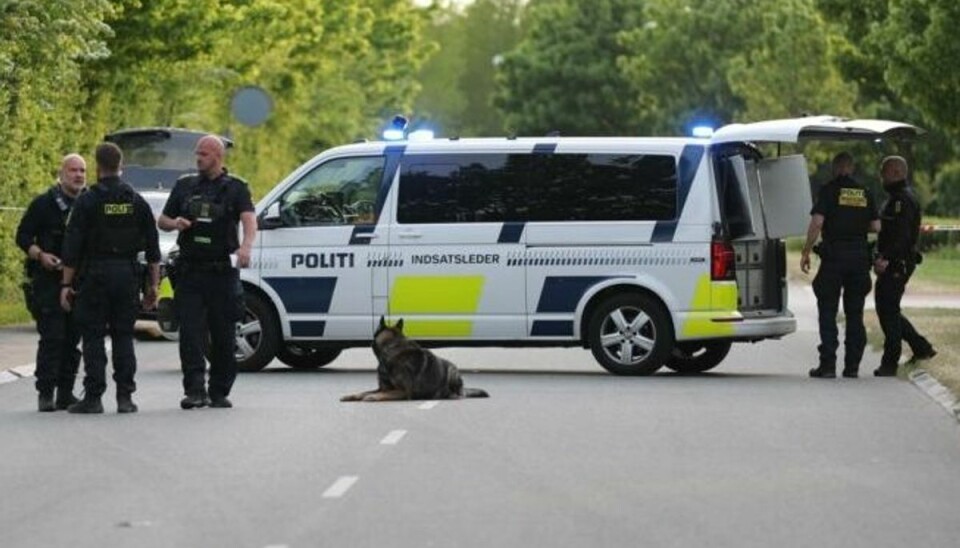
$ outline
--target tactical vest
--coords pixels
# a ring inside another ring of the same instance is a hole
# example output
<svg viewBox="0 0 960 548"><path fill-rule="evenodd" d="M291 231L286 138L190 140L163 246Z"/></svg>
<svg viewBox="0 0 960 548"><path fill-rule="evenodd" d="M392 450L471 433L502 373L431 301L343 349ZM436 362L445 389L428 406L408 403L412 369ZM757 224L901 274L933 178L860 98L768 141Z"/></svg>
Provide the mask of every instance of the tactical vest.
<svg viewBox="0 0 960 548"><path fill-rule="evenodd" d="M135 258L137 252L143 248L143 236L138 225L135 213L135 191L123 182L113 186L99 184L92 187L98 191L97 207L92 216L92 229L89 239L89 256L96 258Z"/></svg>
<svg viewBox="0 0 960 548"><path fill-rule="evenodd" d="M50 198L57 207L59 214L58 221L52 229L38 236L38 245L45 251L52 252L58 256L61 254L65 233L66 222L70 212L71 206L67 201L60 189L59 185L54 185L48 192Z"/></svg>
<svg viewBox="0 0 960 548"><path fill-rule="evenodd" d="M224 181L210 185L201 185L199 180L195 180L184 197L180 210L192 224L190 229L182 233L178 238L182 259L189 261L209 262L218 261L228 261L231 250L228 238L229 231L236 230L236 224L232 220L231 209L228 199L228 183Z"/></svg>

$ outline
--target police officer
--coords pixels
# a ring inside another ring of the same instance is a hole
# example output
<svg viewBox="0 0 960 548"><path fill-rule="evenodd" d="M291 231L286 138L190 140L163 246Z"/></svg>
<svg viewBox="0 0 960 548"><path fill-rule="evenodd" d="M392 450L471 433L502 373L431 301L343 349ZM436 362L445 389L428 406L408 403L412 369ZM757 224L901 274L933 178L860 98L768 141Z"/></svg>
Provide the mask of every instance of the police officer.
<svg viewBox="0 0 960 548"><path fill-rule="evenodd" d="M72 394L81 355L78 346L80 338L78 329L70 314L61 308L59 302L62 263L60 259L67 217L76 198L85 189L86 175L86 163L79 154L69 154L62 159L57 183L30 203L17 229L16 242L27 255L26 268L29 280L25 288L28 307L35 321L40 338L37 351L35 376L38 395L38 411L45 412L65 409L78 400Z"/></svg>
<svg viewBox="0 0 960 548"><path fill-rule="evenodd" d="M810 370L809 375L815 378L835 378L838 343L837 312L842 293L845 318L844 361L843 377L856 378L866 343L866 336L863 320L864 301L871 288L870 271L870 255L866 234L879 230L879 222L873 194L853 178L854 160L848 152L842 152L835 157L832 164L834 178L821 188L813 209L801 260L801 268L806 274L810 267L810 253L818 237L822 232L822 241L819 247L821 262L813 286L817 301L820 339L818 367Z"/></svg>
<svg viewBox="0 0 960 548"><path fill-rule="evenodd" d="M182 410L208 406L220 408L233 407L229 397L237 373L235 324L242 316L242 290L237 269L249 266L252 246L256 236L257 225L249 189L244 181L228 173L224 166L225 147L217 135L207 135L198 140L195 150L198 173L181 177L173 189L158 221L159 227L166 231L177 230L179 251L175 297L180 326L179 345L185 396L181 401ZM209 386L206 379L203 339L209 331L211 352ZM243 226L243 241L238 241L238 220Z"/></svg>
<svg viewBox="0 0 960 548"><path fill-rule="evenodd" d="M920 258L917 248L921 218L920 206L907 182L908 166L904 158L897 156L889 156L881 163L881 178L888 197L880 214L882 226L878 238L878 247L873 269L877 275L875 290L876 311L885 337L884 348L880 367L874 371L874 376L895 376L902 350L902 340L906 340L913 352L912 361L932 358L936 353L930 342L919 333L901 312L900 303L907 284Z"/></svg>
<svg viewBox="0 0 960 548"><path fill-rule="evenodd" d="M121 150L112 143L101 143L95 151L98 183L78 199L68 221L63 256L64 265L60 304L69 311L76 296L77 319L82 325L85 394L82 400L68 408L69 413L103 413L101 398L106 389L105 373L107 360L104 345L105 335L110 332L118 413L134 413L138 409L131 396L135 389L136 359L133 346L133 337L141 282L137 253L144 250L150 274L149 286L145 289L144 306L150 308L156 303L160 257L158 235L150 207L141 196L120 179L122 160ZM73 288L79 273L79 290L75 293Z"/></svg>

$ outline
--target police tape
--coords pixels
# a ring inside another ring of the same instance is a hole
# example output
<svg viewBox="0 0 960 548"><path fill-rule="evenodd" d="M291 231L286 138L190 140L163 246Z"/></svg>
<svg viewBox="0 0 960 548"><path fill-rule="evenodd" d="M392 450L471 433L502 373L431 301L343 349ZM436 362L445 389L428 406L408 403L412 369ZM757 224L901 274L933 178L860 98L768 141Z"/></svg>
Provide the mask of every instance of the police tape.
<svg viewBox="0 0 960 548"><path fill-rule="evenodd" d="M4 206L0 206L0 211L23 211L27 208L22 207Z"/></svg>
<svg viewBox="0 0 960 548"><path fill-rule="evenodd" d="M960 225L938 225L928 224L926 225L921 225L920 230L922 233L937 232L953 232L960 231Z"/></svg>

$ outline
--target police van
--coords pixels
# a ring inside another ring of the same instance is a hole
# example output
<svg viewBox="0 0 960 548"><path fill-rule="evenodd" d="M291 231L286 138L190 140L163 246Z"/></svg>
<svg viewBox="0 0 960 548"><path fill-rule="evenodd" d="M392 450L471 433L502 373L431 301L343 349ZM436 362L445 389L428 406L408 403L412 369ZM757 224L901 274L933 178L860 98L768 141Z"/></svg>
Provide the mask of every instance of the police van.
<svg viewBox="0 0 960 548"><path fill-rule="evenodd" d="M921 131L905 123L820 116L724 126L707 138L497 138L358 143L326 150L298 168L256 204L260 229L250 268L240 270L246 297L246 317L238 326L238 354L241 370L260 370L275 358L296 368L320 367L333 361L343 348L369 345L380 317L404 319L405 333L428 346L579 346L590 349L598 364L616 375L647 375L664 366L681 373L703 372L721 363L733 343L781 338L797 328L787 303L785 237L805 234L812 202L806 160L802 155L762 157L756 143L795 143L802 139L900 139Z"/></svg>

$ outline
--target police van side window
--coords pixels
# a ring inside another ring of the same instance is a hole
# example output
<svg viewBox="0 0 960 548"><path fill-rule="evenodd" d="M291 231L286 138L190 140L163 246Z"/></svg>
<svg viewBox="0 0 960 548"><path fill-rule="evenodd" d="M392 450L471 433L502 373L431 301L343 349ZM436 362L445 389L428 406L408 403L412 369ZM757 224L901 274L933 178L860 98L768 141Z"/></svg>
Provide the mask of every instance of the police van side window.
<svg viewBox="0 0 960 548"><path fill-rule="evenodd" d="M375 205L384 170L384 157L376 156L333 159L318 166L303 177L280 198L280 216L285 226L312 226L366 224L376 222L376 210Z"/></svg>
<svg viewBox="0 0 960 548"><path fill-rule="evenodd" d="M408 156L401 171L398 216L399 223L432 223L564 221L669 220L677 216L677 175L675 157L662 155L586 154L467 154L461 155Z"/></svg>

